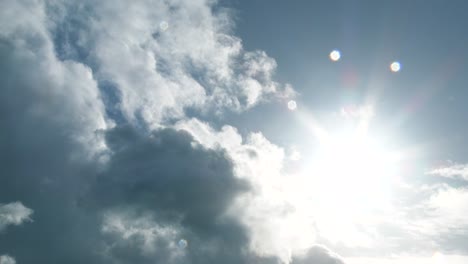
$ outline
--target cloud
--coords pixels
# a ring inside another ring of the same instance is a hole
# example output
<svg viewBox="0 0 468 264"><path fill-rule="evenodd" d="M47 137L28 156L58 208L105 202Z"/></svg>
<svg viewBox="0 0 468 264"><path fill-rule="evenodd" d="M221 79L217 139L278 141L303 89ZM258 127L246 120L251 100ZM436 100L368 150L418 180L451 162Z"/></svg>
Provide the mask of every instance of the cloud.
<svg viewBox="0 0 468 264"><path fill-rule="evenodd" d="M368 245L342 245L341 240L332 243L323 238L318 241L330 246L342 254L348 263L414 263L428 263L435 251L445 255L459 255L460 259L467 255L466 247L468 230L466 214L468 203L466 186L453 187L447 184L438 183L432 184L422 183L414 179L406 178L406 186L393 189L393 202L390 210L377 213L369 214L367 218L363 217L358 223L349 222L361 233L369 237L372 243Z"/></svg>
<svg viewBox="0 0 468 264"><path fill-rule="evenodd" d="M144 257L171 263L182 260L186 252L177 246L178 240L182 239L180 232L180 226L168 224L164 225L159 223L155 217L148 213L140 215L133 210L124 210L110 210L104 214L102 226L102 232L108 240L109 244L106 250L108 255L112 258L117 259L127 252L127 254L133 250L134 254L134 258L141 254Z"/></svg>
<svg viewBox="0 0 468 264"><path fill-rule="evenodd" d="M246 242L246 232L236 220L224 215L235 197L240 193L248 190L247 184L234 176L231 162L222 150L207 150L193 142L189 134L170 130L162 130L147 137L129 127L115 129L107 134L106 139L113 156L104 172L98 176L92 190L91 200L84 203L118 211L113 214L119 215L134 214L135 222L141 221L158 223L161 227L168 226L174 228L174 233L181 233L191 244L194 251L192 261L196 263L203 261L201 252L206 251L207 257L228 262L242 262L244 255L241 250ZM226 248L224 257L218 256L220 247ZM137 212L148 214L146 218ZM152 261L153 256L146 261ZM124 213L127 209L131 213ZM134 236L141 236L140 232ZM202 245L209 241L209 245ZM106 193L106 189L112 190ZM172 242L177 241L174 237Z"/></svg>
<svg viewBox="0 0 468 264"><path fill-rule="evenodd" d="M312 247L306 251L306 252L301 255L294 257L291 263L292 264L307 264L311 263L320 264L344 264L345 262L336 254L332 252L328 249L322 246L317 245L317 246Z"/></svg>
<svg viewBox="0 0 468 264"><path fill-rule="evenodd" d="M24 206L21 202L13 202L15 203L4 204L0 204L0 231L1 231L10 225L20 225L26 221L31 221L30 217L34 211Z"/></svg>
<svg viewBox="0 0 468 264"><path fill-rule="evenodd" d="M60 136L71 138L77 144L87 145L87 149L94 152L102 148L95 131L106 128L107 124L104 114L104 107L100 99L97 84L89 67L79 62L73 61L60 61L55 54L55 47L48 31L46 5L43 1L13 1L7 0L0 12L1 17L0 44L2 87L0 91L2 99L1 115L5 128L2 132L1 140L8 145L8 138L19 137L30 132L27 127L33 128L40 137L42 132L48 134L49 124L55 123L61 127ZM21 145L13 146L19 151Z"/></svg>
<svg viewBox="0 0 468 264"><path fill-rule="evenodd" d="M303 209L294 200L293 176L284 173L283 167L286 157L283 149L271 143L260 133L251 133L244 139L235 128L228 126L221 127L220 131L216 131L207 124L195 119L178 122L176 128L187 131L205 147L213 149L224 148L232 160L236 176L249 182L253 191L242 194L236 201L235 206L230 210L231 214L236 215L249 231L249 248L259 256L279 257L284 264L290 260L291 255L310 247L314 244L315 236L315 231L312 218L304 213Z"/></svg>
<svg viewBox="0 0 468 264"><path fill-rule="evenodd" d="M110 151L108 160L104 165L100 162L83 166L81 161L72 160L62 165L62 160L49 160L45 168L32 163L35 177L41 177L40 181L32 181L30 170L20 171L29 161L17 159L14 164L0 170L3 175L13 175L1 179L3 190L6 183L17 191L0 193L2 198L20 197L35 208L35 222L16 232L8 232L0 238L0 247L16 256L20 263L70 261L77 264L86 261L90 263L152 263L157 259L166 263L205 263L209 261L229 263L269 263L267 258L258 257L248 251L248 231L238 219L226 213L238 195L249 190L248 184L235 176L231 162L223 150L208 150L194 141L189 134L168 129L153 132L149 135L130 127L116 127L106 132L105 141ZM28 151L37 152L46 150L47 146L33 142ZM182 238L188 240L189 246L182 251L173 245ZM49 243L37 243L36 237L45 237ZM50 177L50 173L59 169L62 173L57 177ZM14 186L14 182L19 180L29 185ZM70 238L70 243L64 243L62 238ZM33 186L40 190L35 192Z"/></svg>
<svg viewBox="0 0 468 264"><path fill-rule="evenodd" d="M273 78L276 62L263 51L247 51L242 48L241 40L232 35L233 24L229 12L212 1L118 1L7 0L0 11L0 119L2 123L0 142L2 165L0 169L0 201L22 201L0 206L0 229L27 221L33 212L22 203L34 209L34 222L3 233L0 237L0 248L15 257L19 263L195 263L287 263L295 251L310 247L313 242L313 228L297 214L284 193L287 177L282 172L284 150L270 142L260 133L253 133L244 138L231 126L225 126L219 131L211 127L209 120L227 111L241 112L263 101L277 97L283 99L295 94L290 86L277 83ZM187 119L186 111L191 111L201 119ZM177 245L181 238L188 243L183 249ZM14 261L11 257L2 256L2 261Z"/></svg>
<svg viewBox="0 0 468 264"><path fill-rule="evenodd" d="M10 256L6 255L0 255L0 264L16 264L16 262L14 258Z"/></svg>
<svg viewBox="0 0 468 264"><path fill-rule="evenodd" d="M453 164L451 161L448 166L444 166L437 168L431 170L427 172L428 175L432 175L437 176L449 178L468 180L468 165L466 164Z"/></svg>
<svg viewBox="0 0 468 264"><path fill-rule="evenodd" d="M234 111L241 111L255 105L266 98L291 94L291 86L282 85L272 80L277 63L263 51L245 51L239 38L232 35L233 24L229 10L217 7L216 1L134 1L130 7L127 1L93 1L89 0L78 3L57 1L49 3L52 31L55 36L56 50L62 59L85 60L92 68L99 83L107 83L107 96L114 95L114 104L126 119L133 121L141 120L153 127L168 120L183 117L186 109L192 109L203 114L214 112L220 114L225 110ZM165 25L162 30L161 23Z"/></svg>
<svg viewBox="0 0 468 264"><path fill-rule="evenodd" d="M442 186L431 196L427 204L428 208L433 218L432 220L439 233L452 235L455 236L459 235L464 236L468 231L468 224L466 224L468 220L468 215L465 213L468 208L468 188L464 187L455 188L447 186Z"/></svg>
<svg viewBox="0 0 468 264"><path fill-rule="evenodd" d="M60 160L49 160L46 168L35 165L34 172L42 181L33 182L28 170L22 172L15 166L24 167L28 160L16 160L17 165L2 169L2 175L15 175L1 179L18 191L1 193L2 198L17 196L34 205L35 211L35 222L16 232L8 232L0 237L0 247L16 256L21 263L68 261L79 263L85 260L89 263L152 263L157 259L166 263L205 263L209 261L222 261L226 263L246 263L250 262L269 263L267 258L258 257L248 251L248 231L238 219L226 213L236 197L241 193L249 190L248 184L234 175L232 164L227 155L221 150L208 150L194 141L189 134L168 129L154 132L149 136L130 127L117 127L106 132L106 144L111 152L105 165L99 162L81 168L81 161L73 161L63 165ZM41 191L33 191L33 186L16 187L13 182L18 179L33 185ZM174 245L182 238L188 240L189 246L182 251ZM27 149L36 152L48 149L36 142ZM59 169L64 173L58 177L49 178L50 172ZM49 243L37 243L36 237L44 237ZM70 238L70 243L64 243L62 238ZM8 170L17 170L14 174L4 172ZM88 176L80 175L85 172Z"/></svg>

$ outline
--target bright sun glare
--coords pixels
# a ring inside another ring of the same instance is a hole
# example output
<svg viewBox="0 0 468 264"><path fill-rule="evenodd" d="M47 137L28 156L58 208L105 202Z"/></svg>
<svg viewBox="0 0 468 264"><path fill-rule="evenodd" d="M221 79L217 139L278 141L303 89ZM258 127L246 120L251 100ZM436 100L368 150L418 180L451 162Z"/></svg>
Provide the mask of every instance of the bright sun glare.
<svg viewBox="0 0 468 264"><path fill-rule="evenodd" d="M382 203L386 197L385 185L389 175L392 173L391 155L379 146L378 142L366 136L359 136L352 133L336 136L330 136L326 142L322 142L322 145L318 154L310 169L309 176L313 179L314 185L318 188L317 193L328 201L330 206L350 206L354 209L370 209L376 205L375 202Z"/></svg>
<svg viewBox="0 0 468 264"><path fill-rule="evenodd" d="M397 158L395 154L384 147L382 143L367 132L370 116L361 116L353 129L338 128L333 131L326 131L310 118L305 116L304 120L314 124L311 128L321 143L318 149L312 157L306 161L306 167L301 174L302 179L299 187L307 197L307 203L302 206L313 211L313 216L319 229L328 239L339 238L344 238L351 242L364 241L355 227L349 224L353 222L364 224L375 211L387 211L390 207L390 189L392 177L396 174L396 164Z"/></svg>

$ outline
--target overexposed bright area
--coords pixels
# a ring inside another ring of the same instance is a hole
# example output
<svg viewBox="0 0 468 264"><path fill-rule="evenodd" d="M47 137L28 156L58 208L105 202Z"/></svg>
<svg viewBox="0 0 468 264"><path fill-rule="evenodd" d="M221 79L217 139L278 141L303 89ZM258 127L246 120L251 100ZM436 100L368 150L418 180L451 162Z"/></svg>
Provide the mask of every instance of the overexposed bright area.
<svg viewBox="0 0 468 264"><path fill-rule="evenodd" d="M357 226L375 223L379 217L388 213L392 210L392 186L398 174L399 166L400 152L390 148L388 142L381 140L384 135L375 135L369 131L369 124L374 117L367 111L358 111L352 117L352 126L338 124L331 129L321 126L318 121L310 119L305 113L302 122L309 122L311 140L317 140L316 148L303 156L303 168L297 174L296 184L292 187L297 206L308 213L314 220L319 235L334 243L343 243L349 246L371 246L373 242L371 237L360 231ZM340 118L350 118L344 116Z"/></svg>

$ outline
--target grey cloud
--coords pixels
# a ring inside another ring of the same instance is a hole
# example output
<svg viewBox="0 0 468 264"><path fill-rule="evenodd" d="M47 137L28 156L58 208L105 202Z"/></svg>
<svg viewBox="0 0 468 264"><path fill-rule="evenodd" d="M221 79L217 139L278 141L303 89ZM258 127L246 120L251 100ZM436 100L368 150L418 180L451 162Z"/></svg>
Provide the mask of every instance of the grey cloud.
<svg viewBox="0 0 468 264"><path fill-rule="evenodd" d="M168 129L146 136L129 127L119 127L108 132L106 136L106 141L112 153L112 158L107 165L107 170L97 177L95 186L96 201L106 206L124 203L136 204L168 210L173 210L183 213L185 222L203 229L206 225L210 226L215 223L202 221L201 218L214 220L229 204L239 191L247 190L247 184L234 177L231 163L225 153L206 149L201 146L192 146L193 140L189 134ZM102 195L99 191L107 188L113 192Z"/></svg>
<svg viewBox="0 0 468 264"><path fill-rule="evenodd" d="M154 222L164 226L170 226L192 243L188 253L192 263L201 263L209 259L231 263L237 263L245 257L242 251L247 242L247 235L242 226L233 219L223 215L237 194L248 190L247 184L234 176L232 165L224 152L205 149L195 143L189 134L168 129L149 135L144 135L130 127L118 127L107 134L106 139L113 156L107 165L105 171L97 176L90 195L85 198L85 203L103 208L110 208L116 210L117 214L139 219L144 215L149 215L147 222ZM141 235L136 234L133 239L140 239ZM153 255L145 261L152 261ZM205 250L207 243L211 245Z"/></svg>
<svg viewBox="0 0 468 264"><path fill-rule="evenodd" d="M223 149L205 149L187 133L159 127L166 118L183 118L186 106L219 111L225 108L240 111L259 102L265 97L281 92L281 87L271 79L276 63L263 52L249 52L242 50L239 39L229 34L231 25L227 13L213 13L214 1L138 1L130 5L125 1L65 1L5 0L0 11L0 150L0 201L20 201L34 210L34 222L19 228L12 228L0 235L0 248L22 263L177 263L278 263L278 259L259 257L248 250L250 235L248 229L234 216L225 213L239 194L251 191L248 184L234 175L232 162ZM139 114L147 126L159 128L153 131L119 124L122 120L115 126L107 114L112 105L132 122ZM104 81L117 90L113 99L103 102L107 95L102 86ZM165 32L158 32L159 20L168 21L169 27ZM174 243L183 238L189 242L185 249L176 248ZM25 220L32 213L17 204L15 212L22 212ZM4 255L2 261L16 261Z"/></svg>
<svg viewBox="0 0 468 264"><path fill-rule="evenodd" d="M8 0L3 3L4 8L0 11L0 21L2 25L0 33L0 53L1 59L0 68L2 76L2 88L0 92L2 97L1 116L4 123L19 128L30 126L37 130L48 129L48 124L54 123L62 127L61 136L70 138L78 144L88 144L88 146L99 147L98 140L94 132L99 129L104 129L106 125L102 102L99 98L99 92L90 68L81 63L72 61L61 61L56 58L53 44L45 22L47 18L42 1L12 1ZM22 128L12 134L8 125L2 132L3 138L19 136L18 133L30 133Z"/></svg>
<svg viewBox="0 0 468 264"><path fill-rule="evenodd" d="M21 227L10 229L0 236L0 248L17 259L19 263L43 263L60 262L91 263L95 242L93 226L93 219L80 212L77 208L74 199L88 176L95 170L90 163L103 146L97 131L106 127L106 123L102 103L99 99L97 85L89 68L77 62L57 60L45 23L44 5L39 1L3 1L0 13L1 30L0 35L0 117L2 129L0 131L0 201L20 201L34 210L34 222Z"/></svg>
<svg viewBox="0 0 468 264"><path fill-rule="evenodd" d="M39 189L35 191L31 188L17 188L15 193L1 193L0 198L4 199L10 196L19 196L33 204L36 211L34 223L20 230L14 230L0 237L0 247L16 256L20 263L53 262L83 263L152 263L156 260L167 263L206 263L212 262L235 263L274 263L272 259L259 258L247 251L248 235L244 227L235 219L223 214L238 193L248 191L248 186L233 175L231 163L222 151L207 150L196 144L188 134L167 129L147 135L128 127L118 127L106 133L106 141L112 152L110 159L102 168L99 162L94 168L80 169L75 163L63 165L49 159L47 168L37 166L33 168L35 176L18 173L11 174L26 180L32 177L41 177L44 181L49 174L59 167L65 173L44 185L38 184ZM185 250L174 247L174 243L183 238L190 242ZM47 146L30 146L28 150L38 152L46 151ZM28 160L16 160L17 166L25 166ZM11 176L9 186L15 180ZM81 176L78 172L90 174Z"/></svg>
<svg viewBox="0 0 468 264"><path fill-rule="evenodd" d="M0 247L15 256L19 263L52 263L56 262L79 263L154 263L155 259L167 263L203 263L212 262L235 263L275 263L255 256L246 251L248 235L243 227L235 219L225 216L224 212L238 193L248 191L248 186L233 175L231 163L223 151L208 150L198 145L188 134L168 129L148 134L129 127L117 127L105 133L106 143L111 151L107 164L95 163L70 157L67 153L76 151L76 147L68 137L59 137L59 127L54 123L50 124L46 134L40 130L35 131L34 137L17 135L9 145L2 145L7 152L41 153L40 159L34 155L10 155L8 166L2 166L0 173L7 176L0 179L0 200L18 198L35 208L34 223L0 236ZM181 254L173 254L181 251L170 245L182 238L189 240L189 246ZM122 222L121 228L109 228L110 218ZM20 150L17 146L20 142L27 142ZM9 129L15 132L15 125L10 125ZM32 127L21 127L30 131ZM174 230L167 234L163 230ZM130 235L124 235L130 229Z"/></svg>

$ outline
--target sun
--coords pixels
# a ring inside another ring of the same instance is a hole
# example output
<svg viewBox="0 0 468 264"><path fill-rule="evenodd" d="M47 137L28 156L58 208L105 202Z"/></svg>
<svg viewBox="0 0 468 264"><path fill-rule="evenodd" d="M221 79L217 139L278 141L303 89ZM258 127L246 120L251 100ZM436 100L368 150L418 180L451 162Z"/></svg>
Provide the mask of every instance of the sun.
<svg viewBox="0 0 468 264"><path fill-rule="evenodd" d="M305 176L305 183L310 186L309 208L314 216L316 225L321 235L334 242L340 241L346 244L367 246L373 244L372 239L359 230L359 226L365 226L373 223L376 212L384 212L389 209L391 202L391 192L390 183L395 168L391 152L387 151L375 140L367 136L358 137L354 133L337 136L331 136L329 142L324 142L319 151L315 160L311 164Z"/></svg>
<svg viewBox="0 0 468 264"><path fill-rule="evenodd" d="M349 132L337 135L331 135L328 140L322 143L318 151L307 172L310 182L322 201L326 200L330 206L351 207L355 210L371 209L382 205L388 194L387 188L389 179L394 171L393 158L391 152L387 151L380 145L378 141L365 135L356 135L356 133Z"/></svg>
<svg viewBox="0 0 468 264"><path fill-rule="evenodd" d="M391 209L393 177L398 174L398 167L399 153L390 149L387 141L383 141L369 131L371 116L368 111L362 111L354 116L353 125L337 125L330 131L319 125L319 123L309 115L304 115L302 120L310 124L310 130L318 142L316 147L311 155L306 155L305 165L300 173L298 184L292 189L302 197L297 204L304 210L309 211L322 235L331 241L337 240L362 245L370 243L357 226L372 222L376 212L387 212Z"/></svg>

